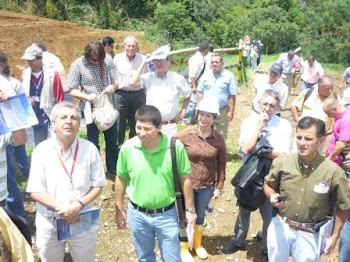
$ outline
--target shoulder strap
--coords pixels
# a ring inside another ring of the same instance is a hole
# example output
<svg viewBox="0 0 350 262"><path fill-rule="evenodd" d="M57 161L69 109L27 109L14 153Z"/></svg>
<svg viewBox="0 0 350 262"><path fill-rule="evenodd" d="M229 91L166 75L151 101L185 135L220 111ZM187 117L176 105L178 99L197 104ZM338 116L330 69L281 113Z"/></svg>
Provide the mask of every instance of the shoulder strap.
<svg viewBox="0 0 350 262"><path fill-rule="evenodd" d="M174 181L176 198L178 198L182 196L180 185L178 174L177 164L176 155L176 142L177 138L175 137L171 137L170 146L172 162L172 170Z"/></svg>
<svg viewBox="0 0 350 262"><path fill-rule="evenodd" d="M314 87L310 87L312 88L308 88L310 89L307 91L303 101L303 105L304 104L306 100L310 97L314 89Z"/></svg>

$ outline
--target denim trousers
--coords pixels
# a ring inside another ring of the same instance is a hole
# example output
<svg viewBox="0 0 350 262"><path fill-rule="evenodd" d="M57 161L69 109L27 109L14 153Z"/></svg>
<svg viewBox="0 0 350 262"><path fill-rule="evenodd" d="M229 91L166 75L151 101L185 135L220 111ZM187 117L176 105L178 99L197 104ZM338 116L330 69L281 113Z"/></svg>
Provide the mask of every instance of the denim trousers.
<svg viewBox="0 0 350 262"><path fill-rule="evenodd" d="M205 216L205 211L212 196L215 189L214 185L201 189L194 189L194 198L195 208L197 216L196 224L199 225L200 225L204 224Z"/></svg>
<svg viewBox="0 0 350 262"><path fill-rule="evenodd" d="M302 80L301 83L300 91L302 91L306 89L312 88L315 84L311 84L307 83Z"/></svg>
<svg viewBox="0 0 350 262"><path fill-rule="evenodd" d="M115 175L116 173L116 166L118 154L118 134L117 123L115 123L112 127L105 131L103 131L105 141L106 159L106 166L107 170L110 174ZM100 149L99 142L99 135L100 131L94 123L87 125L87 134L88 140L92 142L98 149L99 150Z"/></svg>
<svg viewBox="0 0 350 262"><path fill-rule="evenodd" d="M297 230L290 228L288 224L282 221L282 218L278 215L272 218L270 225L268 229L267 239L268 255L269 261L274 262L287 262L291 253L294 262L317 262L321 261L317 254L317 242L318 238L317 234Z"/></svg>
<svg viewBox="0 0 350 262"><path fill-rule="evenodd" d="M36 146L41 142L49 138L50 136L50 123L49 123L42 125L33 127L34 141L35 146Z"/></svg>
<svg viewBox="0 0 350 262"><path fill-rule="evenodd" d="M146 96L144 90L132 91L127 91L119 90L113 95L114 103L116 110L118 110L120 114L118 122L118 129L119 127L118 136L119 134L118 141L118 145L121 146L124 142L125 138L125 134L127 123L129 124L130 129L129 138L133 138L136 134L135 127L136 122L135 119L135 114L138 108L146 104Z"/></svg>
<svg viewBox="0 0 350 262"><path fill-rule="evenodd" d="M9 194L7 197L7 206L13 213L22 217L27 220L27 215L24 208L22 194L19 189L16 177L13 161L13 156L18 164L18 165L23 176L28 179L29 175L30 163L26 154L25 145L22 145L14 148L11 144L6 147L7 167L7 185Z"/></svg>
<svg viewBox="0 0 350 262"><path fill-rule="evenodd" d="M236 246L241 247L246 246L246 238L249 230L250 224L250 216L252 211L241 207L239 207L239 211L237 219L235 224L234 231L234 236L232 237L232 241ZM269 226L272 216L272 207L268 198L259 208L260 213L263 221L262 236L262 251L267 253L267 230Z"/></svg>
<svg viewBox="0 0 350 262"><path fill-rule="evenodd" d="M161 253L162 261L167 262L180 262L180 247L177 215L175 206L171 209L167 211L155 214L147 214L139 211L133 207L130 202L128 205L127 219L131 232L134 246L138 257L138 261L147 262L156 262L156 256L154 251L155 245L155 239L157 237L159 249Z"/></svg>
<svg viewBox="0 0 350 262"><path fill-rule="evenodd" d="M182 121L184 122L188 122L192 124L194 124L196 122L196 118L195 113L197 101L197 94L192 93L190 102L189 103L186 110L184 117Z"/></svg>
<svg viewBox="0 0 350 262"><path fill-rule="evenodd" d="M347 219L345 223L341 232L339 248L339 262L348 262L350 259L350 221Z"/></svg>

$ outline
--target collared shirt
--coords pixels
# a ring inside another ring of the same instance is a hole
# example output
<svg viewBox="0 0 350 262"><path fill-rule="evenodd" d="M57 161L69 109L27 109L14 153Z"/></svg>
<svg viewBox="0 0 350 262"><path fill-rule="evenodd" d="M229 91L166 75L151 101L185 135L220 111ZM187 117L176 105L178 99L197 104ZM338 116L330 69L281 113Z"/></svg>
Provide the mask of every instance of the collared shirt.
<svg viewBox="0 0 350 262"><path fill-rule="evenodd" d="M58 201L64 204L69 204L82 197L89 191L91 187L104 187L106 184L106 179L99 153L96 147L90 142L86 140L78 138L74 141L67 155L63 155L62 150L56 139L52 138L41 143L35 148L33 152L30 173L27 188L27 192L34 193L47 193L51 195ZM75 150L78 142L78 150L74 169L72 175L72 182L63 167L58 156L60 156L68 172L71 172ZM48 210L45 206L37 202L37 211L46 217L50 217L54 215L52 211ZM93 207L91 202L86 208Z"/></svg>
<svg viewBox="0 0 350 262"><path fill-rule="evenodd" d="M347 87L349 87L350 85L350 67L346 68L346 69L343 74L343 76L346 80Z"/></svg>
<svg viewBox="0 0 350 262"><path fill-rule="evenodd" d="M294 67L297 62L298 64L298 57L294 56L293 59L289 60L288 57L288 53L282 53L279 57L277 61L283 68L283 74L292 74L294 71Z"/></svg>
<svg viewBox="0 0 350 262"><path fill-rule="evenodd" d="M205 98L206 95L216 98L219 104L220 108L228 106L229 98L231 96L235 96L237 92L236 89L236 84L234 75L229 71L223 68L220 73L214 74L212 70L210 71L201 78L198 88L198 92L203 93Z"/></svg>
<svg viewBox="0 0 350 262"><path fill-rule="evenodd" d="M170 136L161 131L161 141L155 150L151 153L143 146L139 138L136 136L128 140L122 145L118 159L117 166L117 175L129 180L128 186L126 192L130 200L134 203L145 208L163 208L175 202L175 197L174 180L172 170L172 163L170 149ZM178 140L176 143L176 156L178 172L179 176L191 174L191 167L185 149L182 143Z"/></svg>
<svg viewBox="0 0 350 262"><path fill-rule="evenodd" d="M262 95L266 90L271 89L275 91L279 94L280 104L281 109L285 109L286 103L287 105L288 91L288 86L283 82L281 78L278 79L275 83L271 84L269 81L269 76L267 75L256 76L254 83L254 86L256 90L256 94L253 100L253 106L256 112L259 112L259 101Z"/></svg>
<svg viewBox="0 0 350 262"><path fill-rule="evenodd" d="M203 69L204 66L205 68L206 60L204 56L198 51L189 59L188 64L189 72L188 74L189 78L189 82L191 82L191 78L195 78L196 80L200 77L199 76Z"/></svg>
<svg viewBox="0 0 350 262"><path fill-rule="evenodd" d="M321 76L322 77L324 75L324 71L322 65L315 60L314 63L313 67L310 67L310 66L307 60L303 64L303 73L301 77L301 79L305 82L309 84L314 84L318 82Z"/></svg>
<svg viewBox="0 0 350 262"><path fill-rule="evenodd" d="M299 223L315 223L324 220L329 210L332 198L336 199L336 207L342 210L346 210L350 208L350 193L344 171L331 161L319 154L315 160L308 166L304 166L297 153L276 158L273 162L269 173L265 178L266 183L277 192L287 196L287 205L279 210L288 218Z"/></svg>
<svg viewBox="0 0 350 262"><path fill-rule="evenodd" d="M314 117L320 119L325 122L326 128L327 131L331 128L333 121L324 111L323 108L323 102L320 98L318 91L318 85L315 85L314 89L311 95L307 98L305 102L304 101L305 96L306 94L309 90L307 89L300 92L298 96L293 102L293 106L297 107L301 112L300 119L306 116L309 116ZM334 97L333 93L328 97Z"/></svg>
<svg viewBox="0 0 350 262"><path fill-rule="evenodd" d="M330 155L334 150L336 146L337 141L342 141L346 143L350 143L350 108L346 108L346 110L338 116L335 119L333 127L333 131L329 142L327 151L326 156ZM338 155L331 160L336 163L340 166L342 166L341 161L341 156Z"/></svg>
<svg viewBox="0 0 350 262"><path fill-rule="evenodd" d="M223 136L214 129L212 130L212 134L204 139L200 134L197 126L193 126L178 133L177 136L184 145L191 163L191 180L193 188L198 189L205 188L214 184L219 190L223 189L226 173L226 144Z"/></svg>
<svg viewBox="0 0 350 262"><path fill-rule="evenodd" d="M119 85L118 89L126 91L134 91L142 89L140 87L134 88L129 85L131 79L136 72L137 70L145 59L145 58L142 54L138 53L137 52L134 58L130 60L127 56L125 52L116 55L113 60L116 69L119 73L118 81ZM142 71L143 74L149 72L147 64Z"/></svg>
<svg viewBox="0 0 350 262"><path fill-rule="evenodd" d="M162 121L169 121L175 119L179 111L179 94L182 94L185 99L189 97L192 92L188 84L184 78L180 75L174 72L168 71L164 78L160 78L156 72L151 72L141 75L140 80L140 87L146 89L146 105L152 105L158 108L160 112L162 117Z"/></svg>
<svg viewBox="0 0 350 262"><path fill-rule="evenodd" d="M289 153L290 149L291 134L292 132L291 124L285 119L274 115L266 124L262 130L267 131L271 134L266 137L269 142L274 149L274 150L285 153ZM259 116L255 113L244 119L241 125L240 136L238 141L240 146L251 139L255 132L255 128L259 125ZM243 157L243 162L247 159L249 155L245 155L239 150L240 153Z"/></svg>
<svg viewBox="0 0 350 262"><path fill-rule="evenodd" d="M103 69L102 71L100 65L94 65L84 57L79 57L71 66L67 78L66 86L70 89L77 88L81 85L83 92L89 94L94 93L98 95L102 93L105 88L106 87L111 84L113 80L118 80L117 70L115 70L113 63L108 64L107 65L105 61L102 63ZM80 101L80 108L83 112L84 106L86 101Z"/></svg>

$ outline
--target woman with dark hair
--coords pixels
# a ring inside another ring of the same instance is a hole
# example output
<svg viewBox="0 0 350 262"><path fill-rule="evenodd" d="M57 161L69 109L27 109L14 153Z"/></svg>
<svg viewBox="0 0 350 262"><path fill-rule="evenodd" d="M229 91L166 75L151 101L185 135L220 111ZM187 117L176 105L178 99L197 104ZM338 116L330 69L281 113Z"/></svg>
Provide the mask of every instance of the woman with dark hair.
<svg viewBox="0 0 350 262"><path fill-rule="evenodd" d="M197 125L186 129L176 134L184 145L190 161L192 170L190 176L191 181L194 193L195 211L197 215L197 219L194 228L193 248L200 259L205 259L208 257L207 252L202 246L202 242L203 226L205 218L205 212L210 200L218 198L222 193L226 172L226 146L224 137L217 131L213 127L215 121L219 113L219 104L215 99L205 98L199 102L197 109ZM181 253L183 261L191 261L188 252L188 244L181 242Z"/></svg>
<svg viewBox="0 0 350 262"><path fill-rule="evenodd" d="M30 163L27 156L26 152L25 145L22 145L15 147L10 144L6 147L7 161L7 183L9 194L7 198L7 205L10 210L15 214L27 219L27 215L24 209L23 203L22 194L19 189L16 178L13 164L12 159L14 157L21 172L23 176L27 179L29 175ZM10 76L10 68L8 60L5 54L0 51L0 91L12 96L25 92L20 81Z"/></svg>

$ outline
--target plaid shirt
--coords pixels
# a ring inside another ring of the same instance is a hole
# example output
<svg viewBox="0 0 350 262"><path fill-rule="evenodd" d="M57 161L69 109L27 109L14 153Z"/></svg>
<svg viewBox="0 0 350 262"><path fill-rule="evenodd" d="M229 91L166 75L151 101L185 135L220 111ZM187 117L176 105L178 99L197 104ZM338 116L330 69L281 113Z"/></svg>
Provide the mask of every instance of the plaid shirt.
<svg viewBox="0 0 350 262"><path fill-rule="evenodd" d="M117 71L112 63L106 63L105 61L101 64L104 70L101 70L100 65L94 65L84 57L79 57L70 67L69 72L67 78L66 84L67 88L72 89L77 88L81 85L83 92L89 94L94 93L98 95L109 85L111 84L113 80L117 81L118 76ZM81 111L84 111L85 101L80 101L80 107Z"/></svg>

